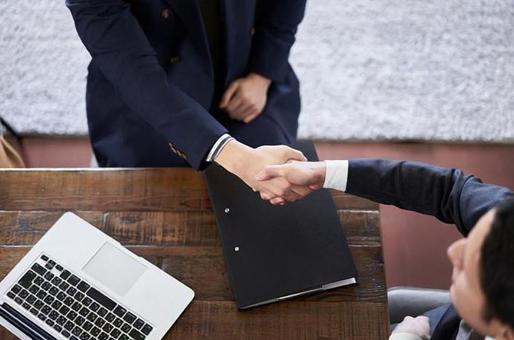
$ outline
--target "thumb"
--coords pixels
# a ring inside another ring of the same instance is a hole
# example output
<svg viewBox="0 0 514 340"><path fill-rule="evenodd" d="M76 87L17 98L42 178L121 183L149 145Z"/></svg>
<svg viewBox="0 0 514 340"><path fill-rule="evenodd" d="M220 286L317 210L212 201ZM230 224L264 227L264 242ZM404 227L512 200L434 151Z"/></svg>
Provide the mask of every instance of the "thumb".
<svg viewBox="0 0 514 340"><path fill-rule="evenodd" d="M279 166L267 166L256 175L256 180L261 181L263 181L271 179L276 177L280 177L282 176L282 172Z"/></svg>
<svg viewBox="0 0 514 340"><path fill-rule="evenodd" d="M228 104L232 98L238 88L239 83L236 79L236 81L232 82L226 90L218 107L224 109Z"/></svg>

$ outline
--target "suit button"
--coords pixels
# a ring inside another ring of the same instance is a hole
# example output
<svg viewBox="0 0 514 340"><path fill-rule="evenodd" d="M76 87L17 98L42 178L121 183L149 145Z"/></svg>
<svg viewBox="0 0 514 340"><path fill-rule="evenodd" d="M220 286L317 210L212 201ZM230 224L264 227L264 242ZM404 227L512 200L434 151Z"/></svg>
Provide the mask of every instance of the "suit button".
<svg viewBox="0 0 514 340"><path fill-rule="evenodd" d="M250 31L250 35L253 36L255 33L255 29L253 26Z"/></svg>
<svg viewBox="0 0 514 340"><path fill-rule="evenodd" d="M180 56L173 56L170 58L170 62L171 64L175 64L179 62L180 62L181 59Z"/></svg>
<svg viewBox="0 0 514 340"><path fill-rule="evenodd" d="M172 13L170 9L168 8L163 8L161 11L161 17L165 19L168 19L171 15Z"/></svg>

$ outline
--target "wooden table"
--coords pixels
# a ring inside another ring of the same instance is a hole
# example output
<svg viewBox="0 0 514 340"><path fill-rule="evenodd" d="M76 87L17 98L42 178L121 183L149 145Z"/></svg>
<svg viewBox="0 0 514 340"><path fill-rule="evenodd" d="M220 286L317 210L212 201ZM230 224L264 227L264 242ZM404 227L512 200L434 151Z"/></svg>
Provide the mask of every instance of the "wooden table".
<svg viewBox="0 0 514 340"><path fill-rule="evenodd" d="M73 211L117 240L139 255L143 256L196 291L196 298L168 333L169 339L326 339L387 339L388 320L382 249L379 222L378 205L366 200L340 193L333 194L359 274L359 284L244 311L236 310L224 265L221 244L204 180L201 174L189 169L127 169L37 170L0 170L0 279L4 276L40 238L64 211ZM12 335L0 326L0 339L14 339Z"/></svg>

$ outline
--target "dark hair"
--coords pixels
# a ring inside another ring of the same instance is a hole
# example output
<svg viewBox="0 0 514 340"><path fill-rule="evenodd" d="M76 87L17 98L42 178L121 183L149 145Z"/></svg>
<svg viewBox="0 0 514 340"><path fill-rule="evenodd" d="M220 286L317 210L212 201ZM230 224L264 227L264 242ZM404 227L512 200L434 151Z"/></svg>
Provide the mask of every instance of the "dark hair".
<svg viewBox="0 0 514 340"><path fill-rule="evenodd" d="M489 322L494 318L509 326L514 330L514 199L509 199L499 204L496 208L491 227L483 242L481 249L480 272L480 284L485 296L485 305L482 311L482 315L485 321Z"/></svg>

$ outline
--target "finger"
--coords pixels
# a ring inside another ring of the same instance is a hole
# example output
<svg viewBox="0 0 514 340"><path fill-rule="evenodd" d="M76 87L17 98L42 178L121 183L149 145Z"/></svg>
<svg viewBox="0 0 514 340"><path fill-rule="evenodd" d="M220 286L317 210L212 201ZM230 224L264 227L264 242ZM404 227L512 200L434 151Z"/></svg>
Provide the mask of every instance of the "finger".
<svg viewBox="0 0 514 340"><path fill-rule="evenodd" d="M219 106L220 108L224 109L230 101L236 92L239 86L239 82L237 81L235 81L230 84L230 85L225 91Z"/></svg>
<svg viewBox="0 0 514 340"><path fill-rule="evenodd" d="M252 108L252 104L242 101L240 105L233 110L232 115L236 116L238 119L243 121L253 112Z"/></svg>
<svg viewBox="0 0 514 340"><path fill-rule="evenodd" d="M263 181L271 179L277 177L284 177L285 173L283 167L284 166L276 165L271 165L273 166L268 166L266 167L257 174L256 179L257 180L259 181Z"/></svg>
<svg viewBox="0 0 514 340"><path fill-rule="evenodd" d="M243 121L248 124L260 115L260 112L257 110L252 110L254 111L250 111L250 112Z"/></svg>
<svg viewBox="0 0 514 340"><path fill-rule="evenodd" d="M271 198L267 193L260 193L260 195L261 199L269 201Z"/></svg>
<svg viewBox="0 0 514 340"><path fill-rule="evenodd" d="M303 198L312 192L313 190L308 187L293 185L290 190L299 196L301 197L299 198Z"/></svg>
<svg viewBox="0 0 514 340"><path fill-rule="evenodd" d="M307 159L303 154L303 153L299 151L287 146L283 146L285 154L285 156L288 160L307 161Z"/></svg>
<svg viewBox="0 0 514 340"><path fill-rule="evenodd" d="M271 204L276 205L283 205L285 203L283 199L278 197L277 198L271 199L270 202Z"/></svg>
<svg viewBox="0 0 514 340"><path fill-rule="evenodd" d="M234 119L238 118L237 117L235 114L236 110L237 109L243 104L242 99L236 94L236 95L232 97L225 109L229 114L230 117Z"/></svg>

